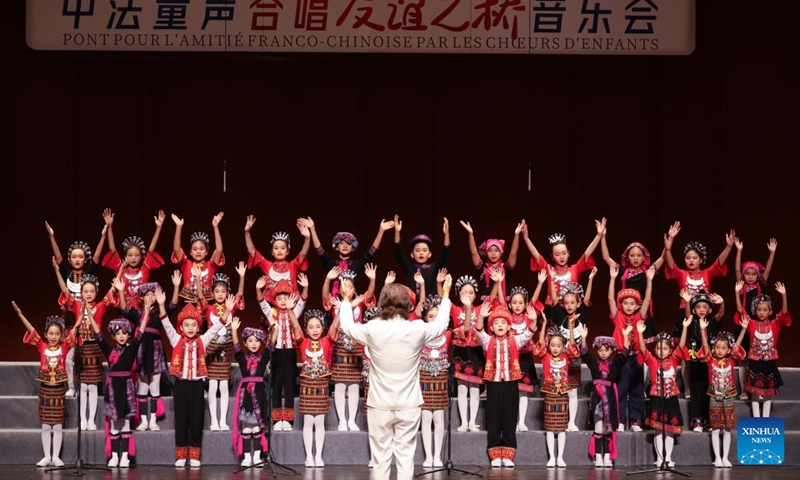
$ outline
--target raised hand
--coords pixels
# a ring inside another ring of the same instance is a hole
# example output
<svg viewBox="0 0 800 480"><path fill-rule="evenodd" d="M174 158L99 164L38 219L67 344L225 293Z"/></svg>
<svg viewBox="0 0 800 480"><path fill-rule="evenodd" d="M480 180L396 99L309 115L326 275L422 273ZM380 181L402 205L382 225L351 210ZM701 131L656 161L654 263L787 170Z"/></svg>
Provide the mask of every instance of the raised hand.
<svg viewBox="0 0 800 480"><path fill-rule="evenodd" d="M632 325L627 325L622 331L623 337L627 337L633 330L634 326ZM642 323L644 326L643 322L639 322ZM586 336L583 337L586 338Z"/></svg>
<svg viewBox="0 0 800 480"><path fill-rule="evenodd" d="M106 207L103 211L102 215L106 226L111 225L112 225L114 220L114 215L111 209Z"/></svg>
<svg viewBox="0 0 800 480"><path fill-rule="evenodd" d="M515 236L516 235L518 235L522 232L524 225L524 221L520 221L517 225L514 231Z"/></svg>
<svg viewBox="0 0 800 480"><path fill-rule="evenodd" d="M296 281L298 285L306 289L309 285L308 277L303 273L299 272L297 276Z"/></svg>
<svg viewBox="0 0 800 480"><path fill-rule="evenodd" d="M642 334L645 332L646 328L646 326L644 322L643 321L639 321L636 325L637 332Z"/></svg>
<svg viewBox="0 0 800 480"><path fill-rule="evenodd" d="M155 295L156 301L159 305L163 305L165 303L166 299L166 295L162 289L158 288L157 288L155 292Z"/></svg>
<svg viewBox="0 0 800 480"><path fill-rule="evenodd" d="M352 307L355 307L359 305L364 302L365 298L363 294L356 296L355 299L353 299L351 303Z"/></svg>
<svg viewBox="0 0 800 480"><path fill-rule="evenodd" d="M712 302L716 305L718 305L724 303L724 301L723 297L717 294L713 293L708 295L710 296L709 297Z"/></svg>
<svg viewBox="0 0 800 480"><path fill-rule="evenodd" d="M235 270L240 277L244 276L246 272L246 266L244 262L245 261L239 261L237 267L235 267Z"/></svg>
<svg viewBox="0 0 800 480"><path fill-rule="evenodd" d="M491 311L491 306L488 302L484 302L481 306L480 311L480 316L483 317L487 317L490 315Z"/></svg>
<svg viewBox="0 0 800 480"><path fill-rule="evenodd" d="M123 281L117 277L114 277L112 281L112 285L114 289L121 293L125 290L125 285Z"/></svg>
<svg viewBox="0 0 800 480"><path fill-rule="evenodd" d="M388 285L394 283L396 279L396 273L393 271L388 271L384 283L384 285Z"/></svg>
<svg viewBox="0 0 800 480"><path fill-rule="evenodd" d="M610 277L613 278L617 278L620 269L619 265L615 263L616 264L611 265L610 268Z"/></svg>
<svg viewBox="0 0 800 480"><path fill-rule="evenodd" d="M154 222L157 228L158 227L162 227L165 220L166 216L165 212L163 210L159 210L156 216L154 216Z"/></svg>
<svg viewBox="0 0 800 480"><path fill-rule="evenodd" d="M706 330L709 324L709 321L705 318L701 318L699 322L701 330Z"/></svg>
<svg viewBox="0 0 800 480"><path fill-rule="evenodd" d="M654 278L656 274L656 269L654 265L651 265L648 269L646 273L646 275L647 279L651 280L654 279Z"/></svg>
<svg viewBox="0 0 800 480"><path fill-rule="evenodd" d="M301 235L305 238L309 238L311 234L310 230L307 225L304 219L298 219L296 223L296 225Z"/></svg>
<svg viewBox="0 0 800 480"><path fill-rule="evenodd" d="M588 335L589 331L587 326L585 324L581 326L580 331L581 337L584 339L588 339ZM627 327L629 331L633 328L630 325Z"/></svg>
<svg viewBox="0 0 800 480"><path fill-rule="evenodd" d="M786 290L785 285L781 282L776 282L775 285L775 289L778 293L782 295L786 294Z"/></svg>
<svg viewBox="0 0 800 480"><path fill-rule="evenodd" d="M444 236L449 234L449 220L445 217L443 217L443 228L442 228Z"/></svg>
<svg viewBox="0 0 800 480"><path fill-rule="evenodd" d="M770 238L769 242L767 243L767 247L769 251L774 253L776 250L778 242L776 238Z"/></svg>
<svg viewBox="0 0 800 480"><path fill-rule="evenodd" d="M677 221L672 224L668 230L668 236L670 239L674 239L678 234L680 232L681 226L679 221Z"/></svg>
<svg viewBox="0 0 800 480"><path fill-rule="evenodd" d="M143 300L144 307L143 311L148 312L152 306L154 302L154 301L153 297L149 296L145 296Z"/></svg>
<svg viewBox="0 0 800 480"><path fill-rule="evenodd" d="M267 278L266 276L262 276L257 280L256 287L256 288L260 290L265 288L267 284Z"/></svg>
<svg viewBox="0 0 800 480"><path fill-rule="evenodd" d="M744 280L740 280L735 282L735 291L738 295L743 290L744 282L745 284Z"/></svg>
<svg viewBox="0 0 800 480"><path fill-rule="evenodd" d="M47 232L50 237L54 236L54 231L53 229L47 221L45 221L45 227Z"/></svg>
<svg viewBox="0 0 800 480"><path fill-rule="evenodd" d="M733 247L736 237L735 229L734 231L732 228L728 234L726 234L726 243L728 247Z"/></svg>
<svg viewBox="0 0 800 480"><path fill-rule="evenodd" d="M364 269L365 275L368 279L372 280L376 279L376 267L373 263L369 263L364 265Z"/></svg>
<svg viewBox="0 0 800 480"><path fill-rule="evenodd" d="M338 311L341 305L341 301L338 297L331 296L329 300L330 304Z"/></svg>
<svg viewBox="0 0 800 480"><path fill-rule="evenodd" d="M399 215L394 215L394 228L396 233L397 233L401 232L402 228L402 222L399 217Z"/></svg>
<svg viewBox="0 0 800 480"><path fill-rule="evenodd" d="M525 219L523 219L522 222L523 227L522 232L523 238L529 238L529 231L528 226Z"/></svg>
<svg viewBox="0 0 800 480"><path fill-rule="evenodd" d="M384 219L382 219L379 228L382 232L384 232L394 228L394 221L387 221Z"/></svg>
<svg viewBox="0 0 800 480"><path fill-rule="evenodd" d="M342 271L340 267L339 266L335 266L327 273L326 278L329 280L334 280L338 278Z"/></svg>
<svg viewBox="0 0 800 480"><path fill-rule="evenodd" d="M51 265L53 266L54 270L58 272L59 270L59 265L57 261L56 260L55 256L52 256L51 259Z"/></svg>
<svg viewBox="0 0 800 480"><path fill-rule="evenodd" d="M413 278L416 284L421 285L425 283L425 280L422 274L419 271L415 273Z"/></svg>
<svg viewBox="0 0 800 480"><path fill-rule="evenodd" d="M452 276L449 274L447 274L444 281L443 286L443 293L449 293L450 290L452 286L453 281L452 280Z"/></svg>
<svg viewBox="0 0 800 480"><path fill-rule="evenodd" d="M605 235L606 233L606 218L604 217L600 220L595 220L597 234L601 235Z"/></svg>
<svg viewBox="0 0 800 480"><path fill-rule="evenodd" d="M23 315L21 310L18 306L15 301L12 301L11 304L15 312L18 316L22 316Z"/></svg>
<svg viewBox="0 0 800 480"><path fill-rule="evenodd" d="M212 218L212 227L216 228L217 227L218 227L224 215L224 212L220 212Z"/></svg>
<svg viewBox="0 0 800 480"><path fill-rule="evenodd" d="M247 232L251 231L251 230L253 226L256 222L256 217L253 215L248 215L246 219L246 223L243 231Z"/></svg>
<svg viewBox="0 0 800 480"><path fill-rule="evenodd" d="M184 224L184 219L183 219L179 217L175 214L171 214L171 217L176 226L183 226Z"/></svg>
<svg viewBox="0 0 800 480"><path fill-rule="evenodd" d="M742 250L743 248L743 243L740 238L737 237L734 242L735 246L737 249L738 250Z"/></svg>
<svg viewBox="0 0 800 480"><path fill-rule="evenodd" d="M682 324L684 328L688 328L691 324L692 322L692 318L690 317L688 317L683 320Z"/></svg>
<svg viewBox="0 0 800 480"><path fill-rule="evenodd" d="M237 296L233 294L229 294L226 299L225 302L225 307L228 312L232 312L235 307L237 302Z"/></svg>
<svg viewBox="0 0 800 480"><path fill-rule="evenodd" d="M591 271L590 270L589 278L592 279L595 277L598 271L597 266L593 267Z"/></svg>
<svg viewBox="0 0 800 480"><path fill-rule="evenodd" d="M746 330L748 325L750 321L750 316L746 314L748 313L743 313L740 319L740 325L742 329Z"/></svg>
<svg viewBox="0 0 800 480"><path fill-rule="evenodd" d="M294 309L294 308L297 304L299 300L299 295L295 292L294 292L289 296L288 301L288 309Z"/></svg>
<svg viewBox="0 0 800 480"><path fill-rule="evenodd" d="M546 282L548 276L548 272L544 269L540 269L537 276L538 283L542 283Z"/></svg>
<svg viewBox="0 0 800 480"><path fill-rule="evenodd" d="M236 316L232 318L232 323L231 327L234 334L238 331L241 325L240 317Z"/></svg>
<svg viewBox="0 0 800 480"><path fill-rule="evenodd" d="M531 320L532 325L536 325L537 314L536 309L531 305L527 305L526 308L526 317L530 320Z"/></svg>
<svg viewBox="0 0 800 480"><path fill-rule="evenodd" d="M438 272L437 274L436 281L438 283L443 283L447 274L447 269L445 268L441 268Z"/></svg>
<svg viewBox="0 0 800 480"><path fill-rule="evenodd" d="M310 217L306 217L304 220L305 225L310 229L313 229L315 225L315 224L312 218Z"/></svg>
<svg viewBox="0 0 800 480"><path fill-rule="evenodd" d="M460 299L463 306L467 306L472 305L473 300L468 297L470 296L465 293L464 293L460 295Z"/></svg>
<svg viewBox="0 0 800 480"><path fill-rule="evenodd" d="M175 270L172 275L171 278L172 284L176 287L180 285L181 284L182 276L180 270Z"/></svg>
<svg viewBox="0 0 800 480"><path fill-rule="evenodd" d="M474 233L473 228L472 228L470 223L468 222L460 221L461 224L467 232L467 233L472 234Z"/></svg>
<svg viewBox="0 0 800 480"><path fill-rule="evenodd" d="M684 288L680 290L679 294L682 299L686 302L690 302L692 297L692 293L686 288Z"/></svg>
<svg viewBox="0 0 800 480"><path fill-rule="evenodd" d="M503 269L492 267L490 269L490 276L491 280L497 283L498 282L502 282L504 278L504 274L502 270Z"/></svg>

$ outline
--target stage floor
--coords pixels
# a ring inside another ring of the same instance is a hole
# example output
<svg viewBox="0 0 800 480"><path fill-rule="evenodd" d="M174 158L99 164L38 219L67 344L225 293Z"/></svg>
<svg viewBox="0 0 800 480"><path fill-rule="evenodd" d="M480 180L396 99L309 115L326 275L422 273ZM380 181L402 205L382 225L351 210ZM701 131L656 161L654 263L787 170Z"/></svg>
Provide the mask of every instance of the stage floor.
<svg viewBox="0 0 800 480"><path fill-rule="evenodd" d="M480 473L483 478L495 479L578 480L613 480L627 478L684 478L674 473L654 473L635 476L628 475L638 469L599 469L580 467L561 469L548 469L541 467L523 467L512 469L481 469L473 465L455 467ZM237 478L243 479L270 478L269 470L249 470L233 475L233 468L225 466L206 466L199 469L180 469L158 466L141 466L130 470L115 469L111 472L84 469L84 479L114 479L159 480L164 479L193 480L207 479L214 480ZM796 480L800 471L800 466L739 466L729 469L716 469L712 467L678 467L679 471L692 474L692 479L707 480ZM307 469L302 466L291 466L300 474L284 473L278 468L278 478L295 478L307 480L370 480L371 469L360 466L332 466L321 469ZM45 473L44 469L23 465L0 465L0 478L15 479L60 479L77 478L69 475L73 470ZM477 478L452 471L450 477L443 471L417 478L421 480L442 480L447 478ZM416 473L422 473L423 469L418 469Z"/></svg>

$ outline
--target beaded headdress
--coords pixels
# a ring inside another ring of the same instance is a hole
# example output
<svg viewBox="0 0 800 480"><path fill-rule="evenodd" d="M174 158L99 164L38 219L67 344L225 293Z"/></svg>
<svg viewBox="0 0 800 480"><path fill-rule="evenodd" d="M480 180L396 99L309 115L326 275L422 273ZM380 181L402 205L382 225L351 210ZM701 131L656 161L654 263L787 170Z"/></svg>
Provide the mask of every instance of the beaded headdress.
<svg viewBox="0 0 800 480"><path fill-rule="evenodd" d="M705 246L701 243L694 241L689 241L684 248L684 255L693 250L697 252L701 260L701 263L705 263L707 259L707 250Z"/></svg>
<svg viewBox="0 0 800 480"><path fill-rule="evenodd" d="M757 306L761 303L767 303L771 311L772 309L772 300L770 296L766 294L762 294L757 296L752 300L751 305L751 311L755 312Z"/></svg>
<svg viewBox="0 0 800 480"><path fill-rule="evenodd" d="M67 251L67 256L69 257L73 250L80 249L78 250L83 250L88 260L92 257L92 251L90 247L86 242L82 241L76 241L70 245Z"/></svg>
<svg viewBox="0 0 800 480"><path fill-rule="evenodd" d="M134 246L140 249L141 253L142 252L146 251L146 246L142 238L138 236L130 236L125 238L122 242L123 251L127 251L129 247Z"/></svg>
<svg viewBox="0 0 800 480"><path fill-rule="evenodd" d="M548 241L551 246L553 246L559 244L566 244L566 236L563 234L557 233L548 237Z"/></svg>
<svg viewBox="0 0 800 480"><path fill-rule="evenodd" d="M231 287L230 280L229 276L221 272L217 272L213 277L212 283L212 287L218 283L224 283L229 291Z"/></svg>
<svg viewBox="0 0 800 480"><path fill-rule="evenodd" d="M516 286L510 289L510 298L518 294L522 295L524 299L524 302L527 303L529 298L529 294L528 290L521 286Z"/></svg>
<svg viewBox="0 0 800 480"><path fill-rule="evenodd" d="M282 241L286 243L287 249L290 249L291 247L289 234L283 231L278 231L272 234L270 244L272 244L276 241Z"/></svg>
<svg viewBox="0 0 800 480"><path fill-rule="evenodd" d="M58 325L62 332L66 329L63 317L56 315L51 315L46 318L45 327L45 332L53 325Z"/></svg>
<svg viewBox="0 0 800 480"><path fill-rule="evenodd" d="M478 284L476 280L472 276L468 275L462 275L457 279L455 283L455 287L456 291L460 293L461 289L468 284L472 286L477 293L478 289Z"/></svg>
<svg viewBox="0 0 800 480"><path fill-rule="evenodd" d="M133 330L133 326L130 321L124 318L116 318L118 319L111 320L108 325L108 329L112 334L116 334L117 332L122 331L126 333L131 334Z"/></svg>
<svg viewBox="0 0 800 480"><path fill-rule="evenodd" d="M209 242L209 236L205 232L201 232L197 231L199 232L194 232L190 237L190 244L194 244L197 240L203 242L208 248Z"/></svg>

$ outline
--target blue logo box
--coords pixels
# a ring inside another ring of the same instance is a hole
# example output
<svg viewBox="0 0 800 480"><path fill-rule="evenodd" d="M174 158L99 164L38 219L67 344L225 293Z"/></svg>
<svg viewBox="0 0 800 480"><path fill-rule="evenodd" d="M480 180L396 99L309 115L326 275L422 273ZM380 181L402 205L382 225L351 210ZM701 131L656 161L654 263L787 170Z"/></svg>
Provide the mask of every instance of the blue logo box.
<svg viewBox="0 0 800 480"><path fill-rule="evenodd" d="M750 465L776 465L784 463L784 422L781 418L769 417L765 418L742 418L737 423L737 459L741 464Z"/></svg>

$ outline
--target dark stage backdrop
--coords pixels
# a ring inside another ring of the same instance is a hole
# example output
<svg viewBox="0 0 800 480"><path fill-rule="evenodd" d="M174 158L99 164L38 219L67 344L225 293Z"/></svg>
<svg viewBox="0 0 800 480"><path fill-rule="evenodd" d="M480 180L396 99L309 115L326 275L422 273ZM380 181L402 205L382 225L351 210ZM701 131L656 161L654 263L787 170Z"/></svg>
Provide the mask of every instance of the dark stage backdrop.
<svg viewBox="0 0 800 480"><path fill-rule="evenodd" d="M102 226L101 209L114 209L117 241L133 233L151 239L154 214L160 209L186 218L184 246L195 229L211 232L212 215L225 211L222 227L228 274L245 255L243 228L247 214L256 214L255 243L264 251L274 230L290 231L294 253L302 241L294 225L297 216L312 215L326 246L337 229L356 232L365 250L382 219L399 213L404 221L403 239L427 231L440 246L442 216L450 218L452 229L452 274L471 273L466 235L457 221L471 220L479 241L490 236L511 239L517 221L527 218L534 243L546 253L549 234L566 233L574 261L594 236L594 218L609 217L609 243L615 259L630 241L642 241L658 257L667 225L679 219L684 225L674 250L679 257L687 240L704 241L713 259L723 249L726 231L734 227L745 243L745 259L767 260L766 240L774 236L780 241L771 279L786 282L789 297L800 302L796 177L789 169L798 149L797 119L800 103L794 71L796 2L776 2L766 10L745 2L697 1L697 52L687 57L420 55L260 55L37 52L26 47L24 1L13 0L3 7L2 36L4 83L1 99L0 157L3 163L1 250L5 256L2 296L6 337L0 349L0 360L35 360L35 352L21 343L24 329L9 305L14 298L40 329L46 316L57 312L57 290L43 221L51 222L63 252L77 238L96 245ZM660 274L655 283L656 312L661 329L671 329L679 288ZM592 335L611 333L606 303L608 268L602 263L595 285ZM800 351L792 348L800 336L792 327L780 335L781 365L800 365ZM250 271L247 278L244 324L255 325L259 317L253 291L258 273ZM310 259L311 307L318 307L323 272L313 253ZM512 284L535 285L524 246ZM390 233L376 258L381 277L394 267ZM712 284L733 310L733 253L729 276ZM169 256L174 226L168 219L157 251ZM154 279L169 286L170 267L155 271ZM223 191L223 159L227 159L227 192ZM103 286L108 286L113 273L101 271ZM528 164L532 172L532 189L527 182ZM731 313L723 323L733 329Z"/></svg>

